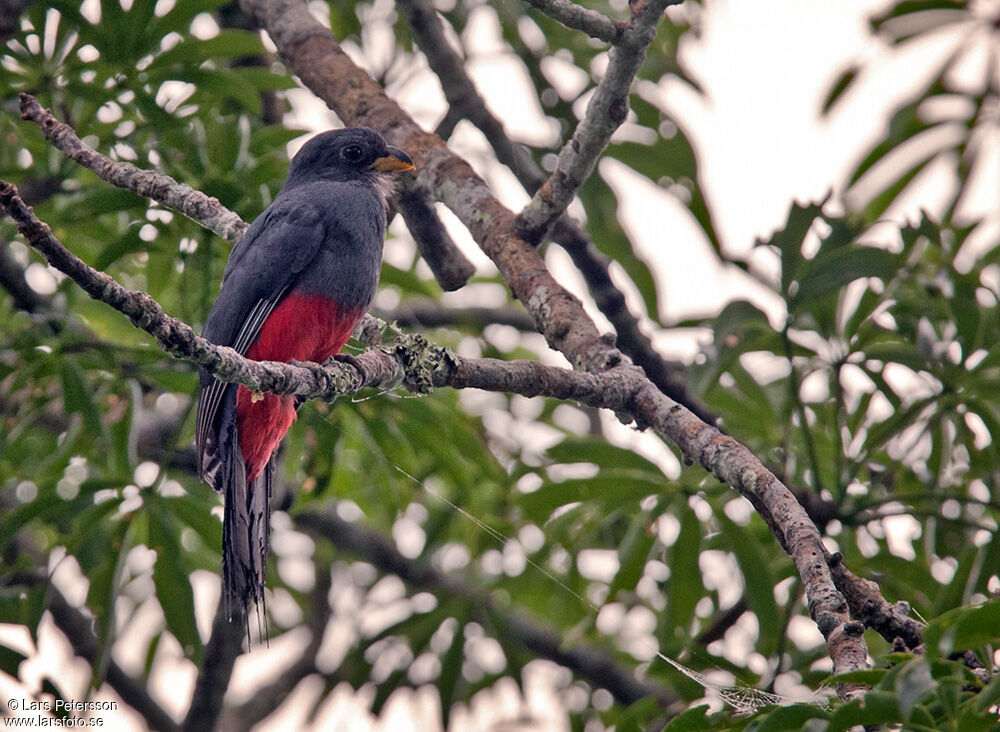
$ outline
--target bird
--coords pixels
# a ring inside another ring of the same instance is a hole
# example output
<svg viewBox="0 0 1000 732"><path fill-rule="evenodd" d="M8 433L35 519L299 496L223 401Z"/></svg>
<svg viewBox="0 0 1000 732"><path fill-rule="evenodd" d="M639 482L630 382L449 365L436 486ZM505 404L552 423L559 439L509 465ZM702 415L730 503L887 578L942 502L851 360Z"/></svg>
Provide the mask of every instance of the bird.
<svg viewBox="0 0 1000 732"><path fill-rule="evenodd" d="M387 196L391 188L390 175L415 168L409 155L387 143L380 134L365 127L329 130L311 138L291 160L287 179L269 207L257 217L232 249L217 298L206 319L202 336L214 345L230 347L251 360L322 363L339 352L371 304L377 287L387 224ZM224 498L222 569L223 592L230 621L238 607L246 618L248 606L263 604L269 540L270 506L275 452L295 419L299 402L297 396L255 393L241 385L222 382L202 367L196 420L196 448L200 476Z"/></svg>

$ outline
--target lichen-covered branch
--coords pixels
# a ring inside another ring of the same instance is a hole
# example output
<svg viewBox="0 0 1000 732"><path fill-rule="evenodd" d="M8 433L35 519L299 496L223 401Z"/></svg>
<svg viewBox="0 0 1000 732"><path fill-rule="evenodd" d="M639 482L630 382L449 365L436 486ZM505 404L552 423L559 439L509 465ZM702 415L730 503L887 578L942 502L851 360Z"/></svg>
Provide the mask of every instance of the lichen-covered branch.
<svg viewBox="0 0 1000 732"><path fill-rule="evenodd" d="M646 52L656 35L656 29L667 6L677 4L678 0L649 0L634 5L633 15L627 31L611 49L607 69L590 100L584 117L560 152L556 168L518 217L518 228L530 241L540 241L570 203L579 188L590 175L613 134L624 121L628 112L631 85L645 58Z"/></svg>
<svg viewBox="0 0 1000 732"><path fill-rule="evenodd" d="M687 459L695 460L749 498L793 560L806 588L810 614L826 638L837 673L865 668L867 652L858 623L851 623L845 600L833 584L819 532L790 492L741 444L724 436L658 390L637 367L622 363L621 355L587 317L580 302L555 281L533 247L519 232L513 213L501 205L467 163L450 152L439 138L420 129L363 70L356 67L327 29L316 21L303 0L243 0L243 7L265 27L289 67L349 124L373 127L409 152L419 165L418 187L454 210L532 316L538 328L552 346L562 351L576 368L620 380L623 386L595 405L625 399L623 413L630 413L641 426L653 426L678 445ZM187 326L168 318L148 323L143 298L123 298L109 283L109 300L140 325L151 325L162 345L172 353L204 365L220 378L275 392L319 396L357 388L358 372L347 367L328 369L248 362L196 338ZM450 371L451 359L439 359L430 373L402 364L403 382L408 388L424 389ZM390 376L398 378L399 360L384 351L373 351L371 367L390 365ZM566 390L552 395L589 402L584 392L597 386L592 383L582 390ZM847 699L860 692L849 688L841 694ZM510 388L509 369L500 383ZM560 376L561 384L573 383L573 377ZM653 9L664 6L651 3L638 10ZM480 386L473 380L465 379L463 386ZM594 373L577 375L592 380Z"/></svg>
<svg viewBox="0 0 1000 732"><path fill-rule="evenodd" d="M643 426L654 426L678 445L687 458L694 460L749 498L786 551L791 555L806 590L810 614L826 638L837 673L867 668L867 652L860 623L852 623L844 599L833 583L819 532L790 491L745 448L663 394L635 367L624 363L612 340L602 337L580 303L553 278L510 211L501 204L466 162L451 153L439 138L421 129L366 72L354 64L331 34L311 14L304 0L242 0L241 5L265 28L291 70L347 123L373 127L412 154L419 167L418 185L451 208L496 265L513 293L520 299L551 346L563 352L575 368L596 373L610 370L634 387L621 393L629 398L626 410ZM667 0L639 5L634 27L645 29L632 39L644 49L655 33L656 22L646 24L651 12L659 19ZM627 102L627 89L616 86L627 66L638 63L638 55L627 61L619 55L614 75L609 64L607 92L618 88L620 103ZM593 121L594 134L587 133L588 157L607 129L607 123ZM843 698L854 698L861 689L841 688ZM604 97L600 109L610 105ZM626 48L625 41L614 49Z"/></svg>

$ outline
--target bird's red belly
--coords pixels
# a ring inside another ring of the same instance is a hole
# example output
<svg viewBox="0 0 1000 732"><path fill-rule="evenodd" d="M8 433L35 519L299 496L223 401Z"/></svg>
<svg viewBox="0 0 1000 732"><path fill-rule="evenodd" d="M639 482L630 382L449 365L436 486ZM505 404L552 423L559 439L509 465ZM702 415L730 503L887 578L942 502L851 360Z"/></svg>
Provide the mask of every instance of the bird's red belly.
<svg viewBox="0 0 1000 732"><path fill-rule="evenodd" d="M342 307L336 302L322 296L292 293L284 299L266 320L257 339L245 354L251 359L289 362L293 360L321 362L340 351L363 315L363 310ZM237 391L237 421L240 447L247 467L247 481L253 480L260 474L295 418L295 396L264 394L255 401L252 393L241 385Z"/></svg>

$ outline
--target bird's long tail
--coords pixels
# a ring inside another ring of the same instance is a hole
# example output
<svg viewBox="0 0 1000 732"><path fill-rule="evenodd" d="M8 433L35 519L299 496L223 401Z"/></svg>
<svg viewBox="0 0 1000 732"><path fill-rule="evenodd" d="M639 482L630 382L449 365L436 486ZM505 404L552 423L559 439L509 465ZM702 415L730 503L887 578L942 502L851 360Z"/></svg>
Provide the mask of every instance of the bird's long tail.
<svg viewBox="0 0 1000 732"><path fill-rule="evenodd" d="M273 468L269 463L254 480L247 481L246 466L235 440L230 443L232 449L226 450L216 485L224 488L223 557L223 588L228 615L232 620L236 606L242 608L245 616L251 604L257 604L259 616L263 605L266 563L269 549L270 507Z"/></svg>

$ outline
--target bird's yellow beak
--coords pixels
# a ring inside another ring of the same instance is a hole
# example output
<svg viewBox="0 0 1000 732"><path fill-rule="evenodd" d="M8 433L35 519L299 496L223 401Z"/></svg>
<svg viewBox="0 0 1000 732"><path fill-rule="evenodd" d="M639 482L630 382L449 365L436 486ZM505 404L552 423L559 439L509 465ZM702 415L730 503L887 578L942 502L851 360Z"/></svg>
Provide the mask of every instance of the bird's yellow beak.
<svg viewBox="0 0 1000 732"><path fill-rule="evenodd" d="M387 155L376 159L369 168L381 172L405 171L414 169L414 165L412 159L404 152L400 149L392 146L387 146Z"/></svg>

